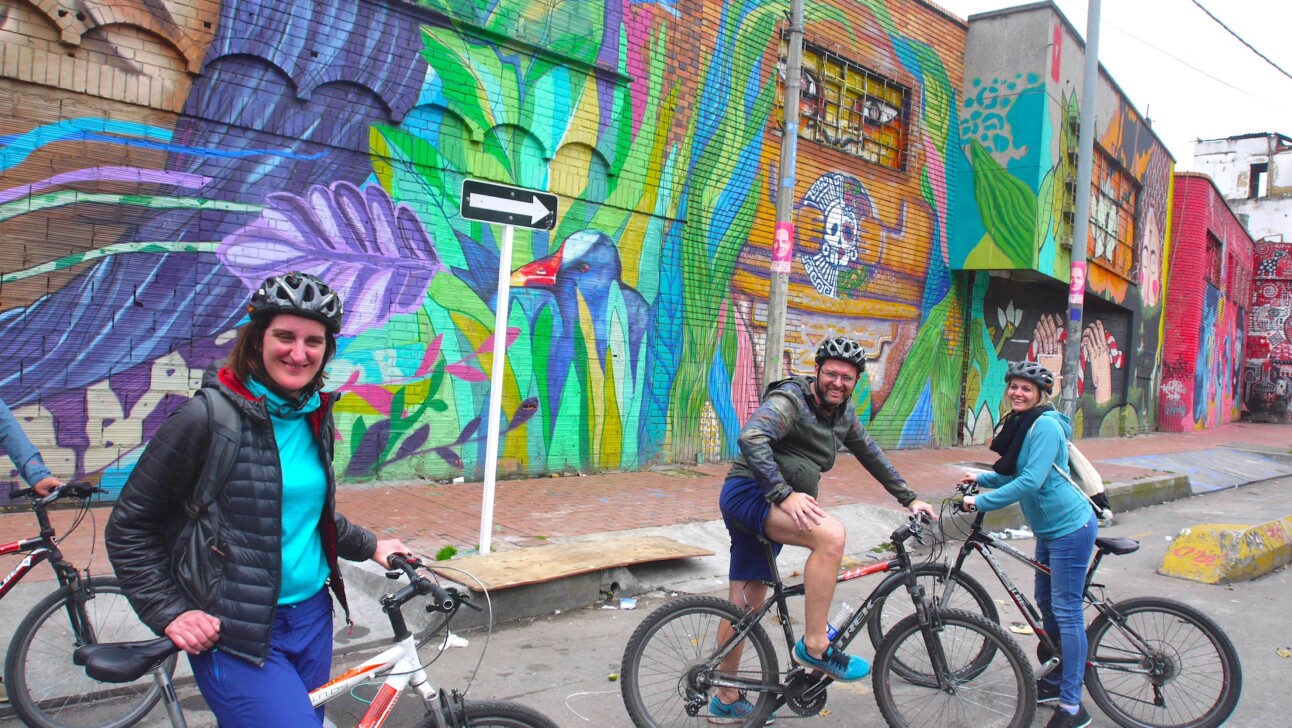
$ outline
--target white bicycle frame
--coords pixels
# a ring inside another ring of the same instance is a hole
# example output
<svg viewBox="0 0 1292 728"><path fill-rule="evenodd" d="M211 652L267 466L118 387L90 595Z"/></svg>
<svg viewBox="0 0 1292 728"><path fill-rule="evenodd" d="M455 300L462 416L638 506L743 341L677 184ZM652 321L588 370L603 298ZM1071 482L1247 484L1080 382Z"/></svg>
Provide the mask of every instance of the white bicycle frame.
<svg viewBox="0 0 1292 728"><path fill-rule="evenodd" d="M382 674L387 677L356 728L378 728L383 725L403 691L410 685L421 695L428 715L433 716L437 727L445 728L440 707L439 691L432 686L420 661L415 638L410 635L395 645L311 692L309 697L313 707L317 708L346 693L358 685ZM170 678L164 669L159 668L153 671L154 678L161 688L166 711L174 728L188 728Z"/></svg>
<svg viewBox="0 0 1292 728"><path fill-rule="evenodd" d="M410 635L394 646L341 675L310 693L311 704L316 708L349 691L358 685L382 673L387 673L386 678L356 728L377 728L383 725L403 691L410 685L422 696L428 714L433 715L440 728L444 726L439 706L439 694L430 683L418 656L415 638Z"/></svg>

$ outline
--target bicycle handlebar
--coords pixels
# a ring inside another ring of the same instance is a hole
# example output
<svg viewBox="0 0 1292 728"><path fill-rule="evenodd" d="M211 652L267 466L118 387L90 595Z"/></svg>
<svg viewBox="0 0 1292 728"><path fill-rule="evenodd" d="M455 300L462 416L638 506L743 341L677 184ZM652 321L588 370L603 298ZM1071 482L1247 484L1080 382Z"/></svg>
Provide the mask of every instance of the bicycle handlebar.
<svg viewBox="0 0 1292 728"><path fill-rule="evenodd" d="M474 604L464 595L453 588L447 589L417 573L418 568L426 568L416 557L393 554L386 559L392 567L406 574L411 583L395 595L395 603L402 604L408 601L415 595L428 596L430 602L426 608L428 612L437 611L447 613L452 613L463 604L480 612L480 607Z"/></svg>
<svg viewBox="0 0 1292 728"><path fill-rule="evenodd" d="M10 499L14 500L25 497L33 499L36 507L45 507L64 497L70 497L87 500L94 494L108 492L87 481L79 481L65 484L55 489L48 495L43 497L37 496L34 488L30 487L9 492Z"/></svg>

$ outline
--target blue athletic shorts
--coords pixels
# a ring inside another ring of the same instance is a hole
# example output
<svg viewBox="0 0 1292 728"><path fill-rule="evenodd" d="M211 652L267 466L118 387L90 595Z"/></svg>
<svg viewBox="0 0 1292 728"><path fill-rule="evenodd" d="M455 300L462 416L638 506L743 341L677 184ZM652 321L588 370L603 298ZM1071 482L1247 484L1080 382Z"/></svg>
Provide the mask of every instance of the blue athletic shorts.
<svg viewBox="0 0 1292 728"><path fill-rule="evenodd" d="M720 508L731 539L729 578L733 580L768 581L772 579L763 544L751 533L738 529L737 523L753 532L765 536L764 525L771 506L765 498L757 482L749 477L728 477L724 483L720 498ZM773 544L774 553L778 555L781 549L781 544Z"/></svg>

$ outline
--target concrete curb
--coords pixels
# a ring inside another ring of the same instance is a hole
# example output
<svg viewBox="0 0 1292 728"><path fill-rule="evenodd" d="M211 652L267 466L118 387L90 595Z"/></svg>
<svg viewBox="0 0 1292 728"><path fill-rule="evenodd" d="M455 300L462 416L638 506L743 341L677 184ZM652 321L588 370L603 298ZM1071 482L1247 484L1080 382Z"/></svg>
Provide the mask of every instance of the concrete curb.
<svg viewBox="0 0 1292 728"><path fill-rule="evenodd" d="M1292 516L1253 526L1234 524L1202 524L1185 529L1172 541L1158 570L1160 574L1211 584L1225 584L1257 578L1292 562Z"/></svg>

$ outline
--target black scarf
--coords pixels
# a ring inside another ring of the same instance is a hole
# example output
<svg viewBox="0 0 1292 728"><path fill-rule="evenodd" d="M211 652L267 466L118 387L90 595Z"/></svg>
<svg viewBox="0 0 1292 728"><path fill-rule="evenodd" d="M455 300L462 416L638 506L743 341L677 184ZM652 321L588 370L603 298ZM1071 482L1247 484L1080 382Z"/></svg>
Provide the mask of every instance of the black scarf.
<svg viewBox="0 0 1292 728"><path fill-rule="evenodd" d="M1020 451L1028 431L1037 418L1046 412L1055 411L1053 406L1047 404L1034 407L1020 414L1013 414L1005 419L989 446L991 450L1002 456L991 466L995 472L1004 475L1011 475L1016 472Z"/></svg>

